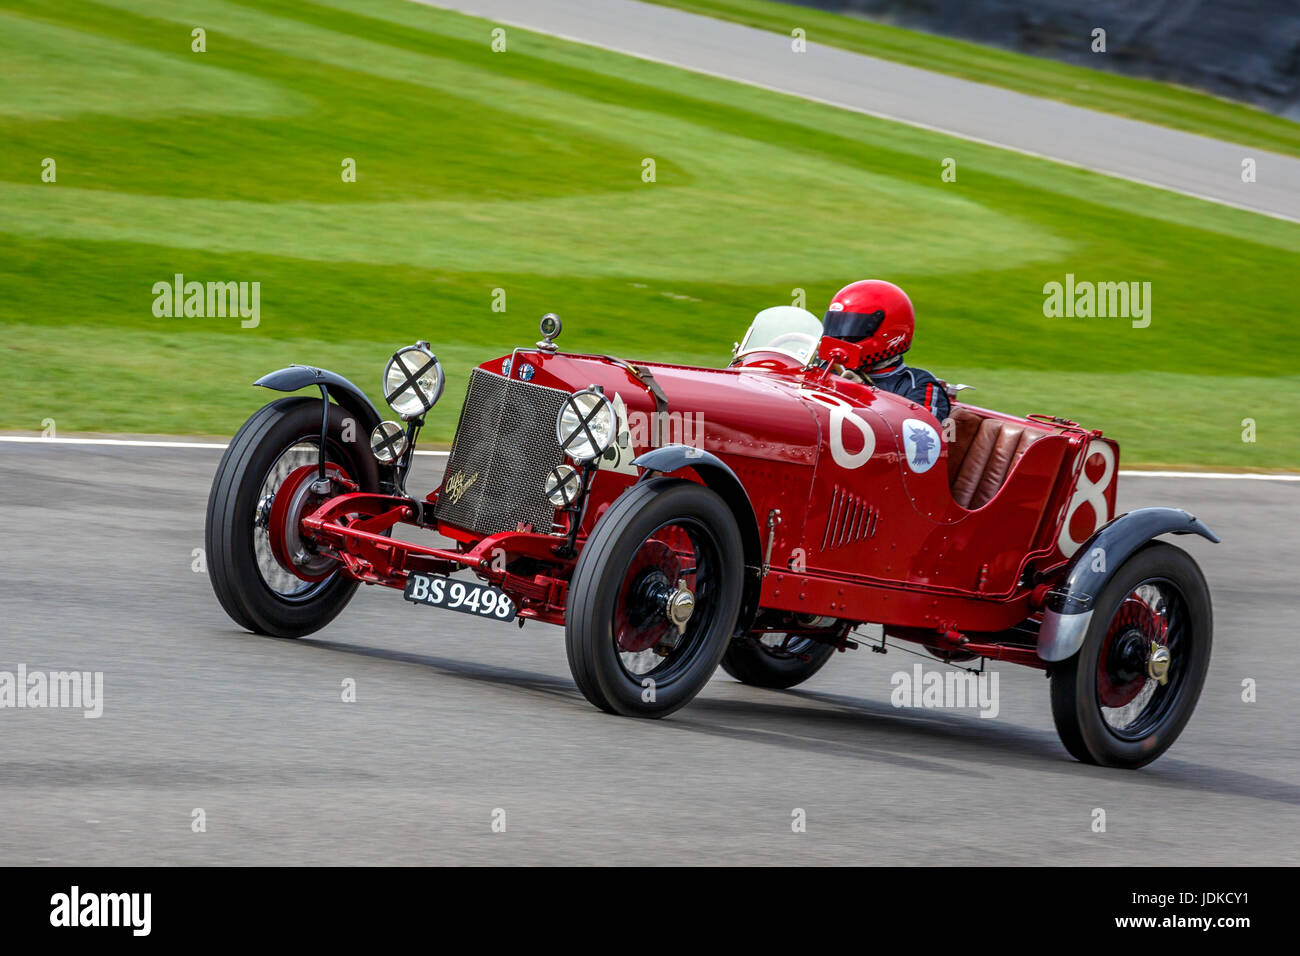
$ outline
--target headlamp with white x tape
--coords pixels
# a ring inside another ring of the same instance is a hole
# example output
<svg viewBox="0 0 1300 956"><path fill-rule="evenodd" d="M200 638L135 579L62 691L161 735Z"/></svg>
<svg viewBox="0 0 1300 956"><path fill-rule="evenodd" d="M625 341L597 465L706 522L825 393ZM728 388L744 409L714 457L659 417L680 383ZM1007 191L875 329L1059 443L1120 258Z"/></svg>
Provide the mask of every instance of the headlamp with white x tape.
<svg viewBox="0 0 1300 956"><path fill-rule="evenodd" d="M556 424L556 436L562 450L576 462L585 463L598 459L611 447L617 435L617 413L611 400L605 396L600 386L592 386L569 396L561 407Z"/></svg>
<svg viewBox="0 0 1300 956"><path fill-rule="evenodd" d="M445 384L444 372L437 358L429 349L427 343L420 342L398 350L390 359L385 369L382 386L385 399L398 415L405 420L415 419L427 413L441 397Z"/></svg>
<svg viewBox="0 0 1300 956"><path fill-rule="evenodd" d="M392 421L382 421L371 431L370 444L372 453L377 460L383 464L393 464L405 453L409 444L405 431L399 423Z"/></svg>
<svg viewBox="0 0 1300 956"><path fill-rule="evenodd" d="M583 480L579 473L569 465L562 464L549 471L544 483L544 493L550 502L557 508L567 508L574 505L579 499L583 490Z"/></svg>

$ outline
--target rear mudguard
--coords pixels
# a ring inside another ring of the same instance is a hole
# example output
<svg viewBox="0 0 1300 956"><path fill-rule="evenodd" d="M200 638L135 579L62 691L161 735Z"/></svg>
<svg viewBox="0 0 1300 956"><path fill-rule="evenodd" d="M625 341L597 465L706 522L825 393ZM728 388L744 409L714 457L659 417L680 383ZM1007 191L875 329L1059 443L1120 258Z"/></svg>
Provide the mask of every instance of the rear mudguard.
<svg viewBox="0 0 1300 956"><path fill-rule="evenodd" d="M1078 651L1085 639L1097 598L1111 577L1133 553L1158 535L1196 533L1217 544L1221 539L1198 519L1184 510L1154 507L1141 509L1118 516L1092 535L1075 554L1066 569L1062 583L1048 593L1038 638L1037 653L1042 660L1053 662L1066 660Z"/></svg>
<svg viewBox="0 0 1300 956"><path fill-rule="evenodd" d="M346 378L327 370L307 366L293 365L264 375L252 384L283 392L292 392L308 387L324 388L336 403L353 415L357 420L359 436L368 436L381 419L379 413L365 394Z"/></svg>

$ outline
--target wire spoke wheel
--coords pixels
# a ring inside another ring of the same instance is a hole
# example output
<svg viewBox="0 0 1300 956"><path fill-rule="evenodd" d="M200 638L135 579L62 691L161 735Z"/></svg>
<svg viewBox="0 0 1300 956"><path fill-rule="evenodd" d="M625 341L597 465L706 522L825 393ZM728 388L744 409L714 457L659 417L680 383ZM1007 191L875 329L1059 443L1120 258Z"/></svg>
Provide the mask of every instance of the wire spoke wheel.
<svg viewBox="0 0 1300 956"><path fill-rule="evenodd" d="M1186 602L1177 586L1167 580L1147 580L1126 595L1112 620L1099 654L1097 688L1102 717L1110 731L1123 740L1140 740L1152 726L1157 725L1179 693L1187 672L1182 654L1186 637ZM1168 665L1161 680L1152 676L1152 658L1161 648L1168 653Z"/></svg>
<svg viewBox="0 0 1300 956"><path fill-rule="evenodd" d="M732 642L721 662L724 669L738 681L755 686L773 689L787 689L802 683L819 671L834 656L836 643L847 631L847 625L836 625L827 634L828 640L821 640L805 634L779 632L753 633Z"/></svg>
<svg viewBox="0 0 1300 956"><path fill-rule="evenodd" d="M333 480L328 491L318 490L320 440L324 413L327 475L369 492L379 489L378 465L368 449L344 438L356 430L343 409L333 403L323 410L320 400L294 396L275 400L255 413L232 439L219 465L209 497L205 537L210 581L222 606L236 623L254 632L292 638L318 630L335 617L350 600L358 585L331 555L318 552L301 533L301 521L341 488Z"/></svg>
<svg viewBox="0 0 1300 956"><path fill-rule="evenodd" d="M1139 767L1155 759L1175 741L1192 714L1208 668L1212 637L1212 616L1208 588L1195 562L1184 551L1162 541L1144 546L1118 568L1096 598L1083 645L1076 654L1051 670L1053 715L1063 743L1077 759L1106 766Z"/></svg>
<svg viewBox="0 0 1300 956"><path fill-rule="evenodd" d="M566 648L575 682L589 701L604 710L629 716L662 717L685 705L708 682L731 638L740 609L744 547L734 515L719 495L698 483L659 477L631 487L606 511L582 547L569 589L566 613Z"/></svg>

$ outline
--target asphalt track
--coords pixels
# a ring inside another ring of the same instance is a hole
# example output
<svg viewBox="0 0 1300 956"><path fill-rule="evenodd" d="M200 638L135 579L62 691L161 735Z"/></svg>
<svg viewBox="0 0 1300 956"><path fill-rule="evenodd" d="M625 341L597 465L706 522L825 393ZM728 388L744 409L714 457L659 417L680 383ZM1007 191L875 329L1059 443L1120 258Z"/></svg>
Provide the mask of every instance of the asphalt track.
<svg viewBox="0 0 1300 956"><path fill-rule="evenodd" d="M105 710L96 721L70 709L0 709L0 864L898 863L1243 864L1300 863L1300 780L1294 690L1300 659L1297 643L1300 485L1294 482L1123 478L1121 505L1185 505L1222 534L1222 545L1179 538L1203 564L1213 592L1217 624L1214 658L1199 709L1174 749L1144 771L1122 772L1085 767L1068 758L1051 728L1047 683L1039 673L999 664L1000 714L984 720L972 710L902 710L890 706L891 675L922 660L904 653L850 652L794 692L762 692L719 675L691 705L665 721L649 722L607 716L584 702L569 677L560 629L532 623L521 630L406 604L396 592L364 588L341 618L313 638L286 642L246 634L225 618L192 554L203 542L203 509L219 449L0 444L0 669L103 671ZM443 458L419 458L412 490L434 486ZM1258 702L1242 703L1241 681L1258 681ZM1106 833L1091 831L1094 807L1107 812ZM806 811L807 832L791 832L794 808ZM205 810L207 831L191 832L194 808ZM340 699L347 678L356 680L357 702ZM506 832L490 827L497 808L505 810Z"/></svg>
<svg viewBox="0 0 1300 956"><path fill-rule="evenodd" d="M818 44L815 30L809 35L806 53L792 52L791 37L634 0L415 0L424 3L624 53L962 137L1292 221L1300 221L1300 160L1262 150L1250 144L1234 144L957 78ZM1242 161L1249 156L1257 161L1257 182L1242 183ZM791 7L790 28L799 26L800 9Z"/></svg>

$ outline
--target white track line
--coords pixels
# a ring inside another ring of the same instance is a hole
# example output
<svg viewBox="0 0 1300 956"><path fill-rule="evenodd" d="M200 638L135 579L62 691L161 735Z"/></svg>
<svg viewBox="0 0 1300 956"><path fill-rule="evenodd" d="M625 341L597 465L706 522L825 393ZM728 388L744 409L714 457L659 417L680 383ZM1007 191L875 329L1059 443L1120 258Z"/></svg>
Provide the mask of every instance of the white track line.
<svg viewBox="0 0 1300 956"><path fill-rule="evenodd" d="M94 445L136 447L181 447L199 449L222 450L228 446L224 443L176 442L156 440L140 440L81 438L50 438L39 436L0 436L0 442L31 444L72 445Z"/></svg>
<svg viewBox="0 0 1300 956"><path fill-rule="evenodd" d="M214 450L224 450L228 445L224 443L210 443L152 440L77 438L48 438L37 436L0 436L0 442L32 444L107 446L159 448L184 448ZM446 451L416 450L415 455L434 456L446 456L450 454Z"/></svg>
<svg viewBox="0 0 1300 956"><path fill-rule="evenodd" d="M0 442L31 444L109 446L163 448L185 448L215 450L225 450L227 444L173 441L82 438L46 438L38 436L0 436ZM1195 472L1160 470L1130 470L1120 469L1120 476L1144 477L1243 480L1300 481L1300 474ZM417 450L416 455L436 457L445 457L449 455L449 451Z"/></svg>
<svg viewBox="0 0 1300 956"><path fill-rule="evenodd" d="M1224 479L1290 481L1300 481L1300 474L1240 473L1189 472L1150 470L1126 470L1122 469L1117 473L1122 476L1145 477Z"/></svg>

